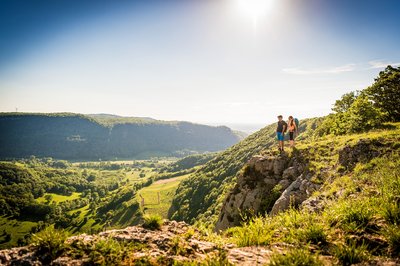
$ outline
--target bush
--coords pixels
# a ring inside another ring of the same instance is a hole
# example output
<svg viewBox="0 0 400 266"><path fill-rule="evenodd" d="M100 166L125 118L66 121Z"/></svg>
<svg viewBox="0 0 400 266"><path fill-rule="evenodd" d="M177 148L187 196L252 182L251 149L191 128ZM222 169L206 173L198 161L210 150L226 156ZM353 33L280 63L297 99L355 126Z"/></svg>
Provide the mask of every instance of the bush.
<svg viewBox="0 0 400 266"><path fill-rule="evenodd" d="M64 231L56 229L52 227L48 227L44 229L44 230L32 235L31 244L37 248L37 253L45 255L45 260L52 260L56 258L61 255L64 251L66 247L65 241L67 238L67 233Z"/></svg>
<svg viewBox="0 0 400 266"><path fill-rule="evenodd" d="M338 259L340 264L343 265L351 265L356 263L360 263L368 258L367 254L367 245L363 244L358 246L356 242L355 241L351 241L347 244L342 244L337 246L333 249L333 253L336 258Z"/></svg>
<svg viewBox="0 0 400 266"><path fill-rule="evenodd" d="M159 230L163 224L163 219L161 216L157 215L148 215L144 216L144 221L142 225L143 227L144 228L152 230Z"/></svg>
<svg viewBox="0 0 400 266"><path fill-rule="evenodd" d="M293 249L286 253L287 254L281 253L277 253L272 255L271 260L269 265L274 266L286 266L284 265L293 266L319 266L324 264L317 258L317 256L312 254L308 251L304 249Z"/></svg>

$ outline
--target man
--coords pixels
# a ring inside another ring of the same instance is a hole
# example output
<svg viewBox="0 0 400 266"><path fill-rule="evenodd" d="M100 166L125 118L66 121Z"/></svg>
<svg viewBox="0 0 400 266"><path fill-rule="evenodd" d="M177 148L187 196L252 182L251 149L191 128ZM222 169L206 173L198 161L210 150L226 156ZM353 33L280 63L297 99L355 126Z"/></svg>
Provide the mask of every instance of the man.
<svg viewBox="0 0 400 266"><path fill-rule="evenodd" d="M278 117L277 130L276 128L278 143L279 141L279 151L282 152L284 151L284 133L286 132L287 126L287 124L284 120L283 122L283 117L284 116L280 115Z"/></svg>

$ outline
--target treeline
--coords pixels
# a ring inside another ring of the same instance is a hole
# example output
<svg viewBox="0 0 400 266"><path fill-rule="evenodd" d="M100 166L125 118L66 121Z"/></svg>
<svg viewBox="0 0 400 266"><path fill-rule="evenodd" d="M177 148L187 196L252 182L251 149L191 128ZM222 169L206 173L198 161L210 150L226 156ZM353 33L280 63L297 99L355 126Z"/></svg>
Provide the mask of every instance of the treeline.
<svg viewBox="0 0 400 266"><path fill-rule="evenodd" d="M38 157L51 157L59 159L78 160L90 160L143 157L150 156L181 156L197 152L215 151L222 150L238 142L241 138L230 129L224 126L214 127L184 122L166 122L154 120L140 120L120 118L114 118L111 123L101 122L87 116L76 114L39 114L1 113L0 119L0 159L25 158L34 155Z"/></svg>
<svg viewBox="0 0 400 266"><path fill-rule="evenodd" d="M207 153L205 154L200 154L190 155L183 158L160 169L160 172L175 172L190 169L197 166L202 165L206 163L218 155L215 153Z"/></svg>

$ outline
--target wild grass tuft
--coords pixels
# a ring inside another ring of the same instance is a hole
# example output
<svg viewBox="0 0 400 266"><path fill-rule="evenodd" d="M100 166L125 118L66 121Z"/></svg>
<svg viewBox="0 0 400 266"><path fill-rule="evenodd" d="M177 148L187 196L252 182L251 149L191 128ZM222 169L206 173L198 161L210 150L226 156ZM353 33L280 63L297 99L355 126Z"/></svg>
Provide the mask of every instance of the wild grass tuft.
<svg viewBox="0 0 400 266"><path fill-rule="evenodd" d="M382 215L387 222L394 225L400 225L400 203L393 201L386 201L382 206Z"/></svg>
<svg viewBox="0 0 400 266"><path fill-rule="evenodd" d="M47 260L53 260L59 256L65 251L66 247L65 241L68 236L66 232L62 230L55 229L52 227L48 227L43 230L33 235L31 241L32 245L37 248L39 254L43 254L46 261Z"/></svg>
<svg viewBox="0 0 400 266"><path fill-rule="evenodd" d="M125 245L111 238L101 239L99 241L95 242L89 253L89 261L95 265L118 265L124 258L126 256L127 248Z"/></svg>
<svg viewBox="0 0 400 266"><path fill-rule="evenodd" d="M314 224L309 224L305 229L301 231L300 235L302 240L309 243L314 244L320 244L322 245L327 243L327 235L325 231L325 228L320 224L312 223Z"/></svg>
<svg viewBox="0 0 400 266"><path fill-rule="evenodd" d="M351 201L347 200L343 200L338 202L334 208L326 215L328 215L327 219L330 221L331 225L338 224L343 230L353 232L351 231L364 230L369 226L371 221L372 221L374 212L373 211L368 203L369 202L359 200Z"/></svg>
<svg viewBox="0 0 400 266"><path fill-rule="evenodd" d="M294 249L290 250L286 253L276 253L272 255L271 260L269 265L274 266L322 266L323 264L318 258L316 255L311 254L308 250L302 249L296 248L298 249Z"/></svg>
<svg viewBox="0 0 400 266"><path fill-rule="evenodd" d="M359 245L354 241L349 241L348 243L344 244L340 244L333 248L333 254L338 260L341 265L345 265L345 266L354 264L359 263L367 259L368 258L367 245L363 244Z"/></svg>
<svg viewBox="0 0 400 266"><path fill-rule="evenodd" d="M233 241L240 247L250 246L255 245L265 245L269 244L274 231L272 226L267 222L269 221L260 217L256 217L251 220L247 223L240 227L235 227L227 230L226 235L230 236Z"/></svg>
<svg viewBox="0 0 400 266"><path fill-rule="evenodd" d="M400 256L400 226L398 225L391 225L393 226L389 226L385 231L384 234L388 242L389 246L390 253L395 256Z"/></svg>
<svg viewBox="0 0 400 266"><path fill-rule="evenodd" d="M144 228L152 230L159 230L163 224L163 218L160 216L156 214L151 214L153 215L148 215L144 216L144 221L142 225L143 227Z"/></svg>

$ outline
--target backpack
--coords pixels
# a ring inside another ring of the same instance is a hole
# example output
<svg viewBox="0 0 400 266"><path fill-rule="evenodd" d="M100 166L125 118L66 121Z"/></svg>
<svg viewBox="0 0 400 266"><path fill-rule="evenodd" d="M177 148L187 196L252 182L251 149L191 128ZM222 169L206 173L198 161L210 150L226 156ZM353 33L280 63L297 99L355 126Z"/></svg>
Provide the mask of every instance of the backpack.
<svg viewBox="0 0 400 266"><path fill-rule="evenodd" d="M296 118L294 118L294 121L296 125L297 130L299 130L299 120Z"/></svg>
<svg viewBox="0 0 400 266"><path fill-rule="evenodd" d="M284 121L283 122L284 127L285 125L284 129L284 133L286 133L288 128L288 124Z"/></svg>

